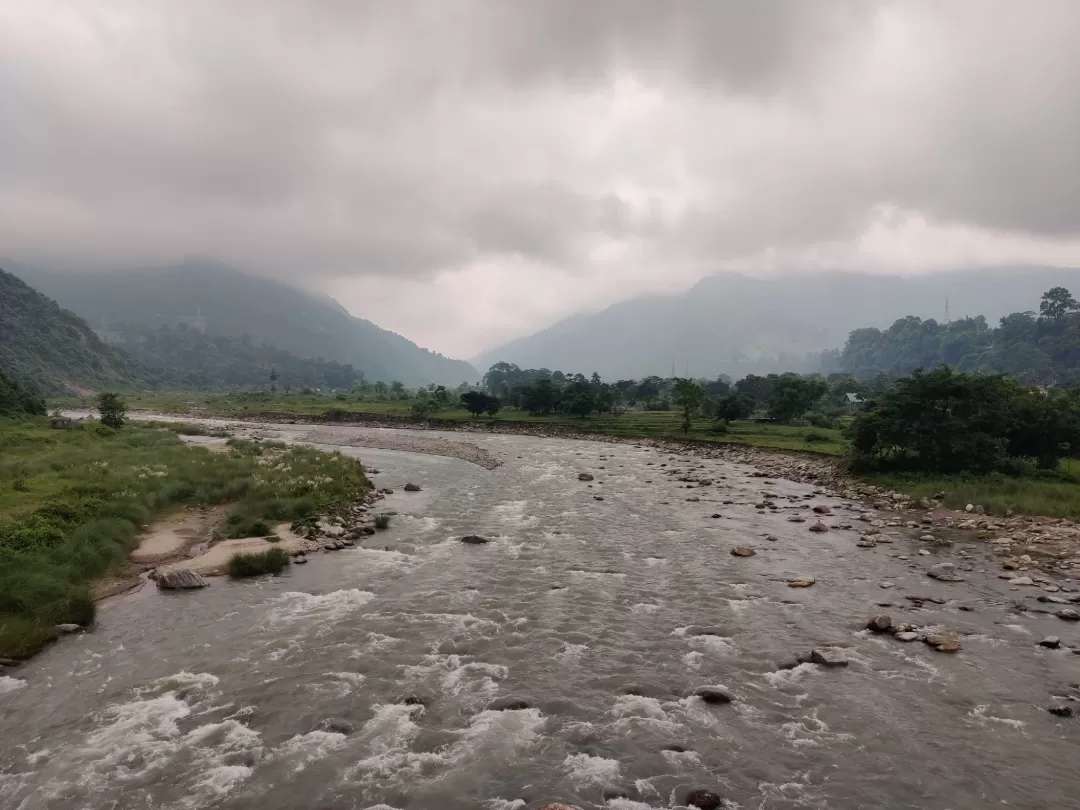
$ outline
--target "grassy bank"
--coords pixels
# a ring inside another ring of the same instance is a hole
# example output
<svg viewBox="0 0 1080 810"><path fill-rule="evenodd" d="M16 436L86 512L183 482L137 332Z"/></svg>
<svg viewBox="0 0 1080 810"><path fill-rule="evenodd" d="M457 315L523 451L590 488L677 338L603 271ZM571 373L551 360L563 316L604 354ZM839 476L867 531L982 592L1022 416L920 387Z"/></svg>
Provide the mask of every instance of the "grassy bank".
<svg viewBox="0 0 1080 810"><path fill-rule="evenodd" d="M946 476L866 476L866 480L923 498L944 492L947 505L961 509L968 503L979 503L998 516L1010 509L1019 514L1080 518L1080 486L1067 478L1080 475L1080 460L1065 460L1061 466L1066 477ZM226 394L181 394L134 397L131 406L176 413L200 412L206 415L241 419L269 411L323 418L329 411L344 421L352 415L409 417L413 400L377 400L346 395L284 393L263 391ZM433 424L469 421L565 426L579 432L637 438L683 438L679 414L674 411L633 411L620 416L592 415L585 419L559 414L540 416L510 409L500 411L494 418L475 419L464 409L439 410L430 417ZM688 438L704 442L742 444L771 449L814 453L838 457L846 453L849 446L842 429L760 423L750 420L734 422L722 433L714 421L695 419Z"/></svg>
<svg viewBox="0 0 1080 810"><path fill-rule="evenodd" d="M225 454L183 444L174 430L131 426L115 432L90 424L70 430L52 430L45 420L0 421L0 656L17 657L31 653L54 636L54 625L65 622L85 624L93 620L92 585L97 578L123 568L139 532L154 516L175 505L235 503L227 525L230 536L243 536L274 521L306 517L332 501L355 497L369 486L357 461L308 449L238 442Z"/></svg>

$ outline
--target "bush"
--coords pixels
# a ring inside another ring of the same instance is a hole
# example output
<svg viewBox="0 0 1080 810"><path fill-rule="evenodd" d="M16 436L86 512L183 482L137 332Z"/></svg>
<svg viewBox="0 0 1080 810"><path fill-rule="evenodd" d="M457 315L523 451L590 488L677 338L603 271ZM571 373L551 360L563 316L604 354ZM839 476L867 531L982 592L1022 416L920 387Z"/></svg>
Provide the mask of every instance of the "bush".
<svg viewBox="0 0 1080 810"><path fill-rule="evenodd" d="M289 554L278 548L273 548L263 552L241 553L233 555L228 562L227 570L230 577L237 578L256 576L267 574L277 574L284 570L290 563Z"/></svg>
<svg viewBox="0 0 1080 810"><path fill-rule="evenodd" d="M825 443L831 441L831 437L825 434L815 431L809 431L805 434L804 439L807 444L820 443Z"/></svg>
<svg viewBox="0 0 1080 810"><path fill-rule="evenodd" d="M827 429L832 429L836 427L836 423L822 412L818 411L814 411L806 414L806 421L812 426L816 428Z"/></svg>
<svg viewBox="0 0 1080 810"><path fill-rule="evenodd" d="M375 515L374 524L375 528L381 530L388 529L390 524L390 515L386 514Z"/></svg>

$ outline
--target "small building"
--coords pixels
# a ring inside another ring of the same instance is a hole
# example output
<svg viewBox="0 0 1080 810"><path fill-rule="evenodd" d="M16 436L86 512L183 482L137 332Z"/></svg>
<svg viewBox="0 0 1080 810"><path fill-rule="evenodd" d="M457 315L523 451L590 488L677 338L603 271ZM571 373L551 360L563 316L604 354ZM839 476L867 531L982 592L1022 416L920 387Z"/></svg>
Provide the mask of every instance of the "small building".
<svg viewBox="0 0 1080 810"><path fill-rule="evenodd" d="M861 410L864 400L862 396L857 393L850 392L845 394L845 404L849 411L856 411Z"/></svg>
<svg viewBox="0 0 1080 810"><path fill-rule="evenodd" d="M73 428L74 422L72 418L64 415L56 414L51 417L50 422L52 429L69 429Z"/></svg>

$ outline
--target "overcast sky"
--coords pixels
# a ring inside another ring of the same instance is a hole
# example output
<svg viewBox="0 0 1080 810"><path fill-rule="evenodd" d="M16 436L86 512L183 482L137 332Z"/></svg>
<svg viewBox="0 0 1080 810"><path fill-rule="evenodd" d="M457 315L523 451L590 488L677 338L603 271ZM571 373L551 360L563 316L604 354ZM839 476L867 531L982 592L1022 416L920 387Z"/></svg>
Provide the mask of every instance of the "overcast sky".
<svg viewBox="0 0 1080 810"><path fill-rule="evenodd" d="M1075 0L928 0L921 2L722 0L228 0L0 0L0 254L24 261L82 267L162 263L195 254L330 292L354 313L450 355L467 357L577 312L648 292L680 290L717 271L789 272L820 267L912 272L1003 263L1080 264L1080 3Z"/></svg>

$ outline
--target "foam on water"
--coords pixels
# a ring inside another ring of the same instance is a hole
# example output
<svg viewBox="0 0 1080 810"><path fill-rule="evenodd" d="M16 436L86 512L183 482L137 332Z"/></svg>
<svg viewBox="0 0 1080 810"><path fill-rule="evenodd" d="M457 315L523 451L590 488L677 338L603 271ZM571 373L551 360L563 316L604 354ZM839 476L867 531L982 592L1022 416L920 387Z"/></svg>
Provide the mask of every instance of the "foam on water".
<svg viewBox="0 0 1080 810"><path fill-rule="evenodd" d="M300 735L296 735L279 745L273 752L274 758L287 764L293 773L300 773L310 762L321 759L333 752L343 748L347 741L347 736L341 733L316 730Z"/></svg>
<svg viewBox="0 0 1080 810"><path fill-rule="evenodd" d="M1019 731L1023 730L1026 724L1022 721L1009 718L1001 718L988 714L990 706L985 704L976 706L972 711L968 713L968 716L981 725L1004 725Z"/></svg>
<svg viewBox="0 0 1080 810"><path fill-rule="evenodd" d="M582 644L577 644L565 643L564 649L556 657L562 664L577 663L585 652L589 650L588 645Z"/></svg>
<svg viewBox="0 0 1080 810"><path fill-rule="evenodd" d="M615 782L620 777L620 763L616 760L581 753L568 755L563 762L567 777L572 781L579 784L595 784L606 785Z"/></svg>
<svg viewBox="0 0 1080 810"><path fill-rule="evenodd" d="M650 614L655 613L662 608L662 604L646 603L636 603L630 607L631 613L642 614Z"/></svg>
<svg viewBox="0 0 1080 810"><path fill-rule="evenodd" d="M796 720L780 725L781 734L795 747L815 747L823 744L827 745L839 742L851 742L856 739L852 734L832 732L828 725L818 717L818 709L813 709L806 715Z"/></svg>
<svg viewBox="0 0 1080 810"><path fill-rule="evenodd" d="M267 615L270 628L278 628L302 622L314 622L316 635L333 629L333 623L346 617L374 599L376 594L354 588L317 595L304 592L286 592L277 599Z"/></svg>
<svg viewBox="0 0 1080 810"><path fill-rule="evenodd" d="M23 688L27 685L27 682L23 680L6 676L0 676L0 694L14 691Z"/></svg>

